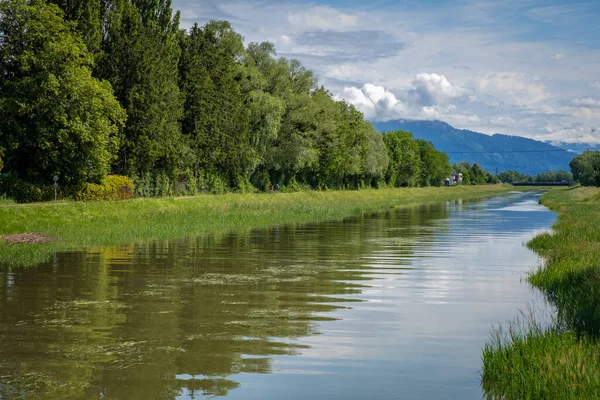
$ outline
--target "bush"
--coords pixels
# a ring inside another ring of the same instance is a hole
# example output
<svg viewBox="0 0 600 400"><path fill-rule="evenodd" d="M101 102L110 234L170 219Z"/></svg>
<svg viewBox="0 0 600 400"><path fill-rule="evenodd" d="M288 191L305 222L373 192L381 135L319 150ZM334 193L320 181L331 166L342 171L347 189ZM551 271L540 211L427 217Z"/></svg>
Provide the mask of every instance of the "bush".
<svg viewBox="0 0 600 400"><path fill-rule="evenodd" d="M172 186L173 188L171 193L175 196L195 196L198 192L198 180L191 169L189 168L184 171L180 171L175 173L175 179Z"/></svg>
<svg viewBox="0 0 600 400"><path fill-rule="evenodd" d="M103 184L84 184L84 186L77 194L76 199L85 201L96 200L122 200L129 199L134 197L133 186L133 182L128 176L108 175Z"/></svg>
<svg viewBox="0 0 600 400"><path fill-rule="evenodd" d="M44 190L30 183L24 181L14 174L10 173L8 174L2 174L2 178L0 180L0 192L5 196L14 200L19 203L37 202L45 200L50 200L54 197L48 197L47 194L48 190Z"/></svg>

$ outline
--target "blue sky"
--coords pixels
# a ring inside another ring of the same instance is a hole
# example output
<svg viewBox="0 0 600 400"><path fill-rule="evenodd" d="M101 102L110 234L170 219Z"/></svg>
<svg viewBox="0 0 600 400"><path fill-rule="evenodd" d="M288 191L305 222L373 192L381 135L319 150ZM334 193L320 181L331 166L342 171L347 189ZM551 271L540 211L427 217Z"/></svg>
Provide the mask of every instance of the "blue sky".
<svg viewBox="0 0 600 400"><path fill-rule="evenodd" d="M353 103L369 120L408 119L440 119L456 127L488 133L504 133L530 137L542 140L578 143L600 143L600 74L600 1L532 1L528 0L412 1L329 1L315 2L268 0L173 0L174 8L181 10L183 28L195 22L202 24L212 19L227 19L248 42L265 40L275 43L278 55L298 59L319 75L321 82L338 98Z"/></svg>

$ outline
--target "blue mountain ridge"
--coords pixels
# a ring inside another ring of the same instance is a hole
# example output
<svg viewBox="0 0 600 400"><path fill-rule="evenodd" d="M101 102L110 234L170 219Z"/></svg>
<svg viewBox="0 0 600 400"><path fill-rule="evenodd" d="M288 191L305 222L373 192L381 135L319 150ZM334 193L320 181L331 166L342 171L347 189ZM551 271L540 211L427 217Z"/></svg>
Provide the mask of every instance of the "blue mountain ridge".
<svg viewBox="0 0 600 400"><path fill-rule="evenodd" d="M577 154L551 145L547 143L523 137L500 134L489 135L467 130L457 129L446 123L441 121L402 120L404 119L373 123L375 129L381 132L396 130L401 130L412 132L415 138L431 141L438 150L448 153L451 163L467 162L472 163L477 163L491 173L513 170L532 175L536 175L542 172L562 170L570 171L569 162Z"/></svg>

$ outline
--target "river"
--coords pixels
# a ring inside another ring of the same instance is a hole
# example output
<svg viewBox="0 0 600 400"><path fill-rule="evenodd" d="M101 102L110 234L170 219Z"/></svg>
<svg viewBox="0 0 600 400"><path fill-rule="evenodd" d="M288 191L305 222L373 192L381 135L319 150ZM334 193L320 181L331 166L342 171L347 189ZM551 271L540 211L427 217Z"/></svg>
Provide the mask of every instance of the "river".
<svg viewBox="0 0 600 400"><path fill-rule="evenodd" d="M474 202L455 201L402 208L342 221L293 226L159 242L125 244L108 248L94 248L57 254L47 263L30 269L0 269L0 398L87 399L198 399L223 396L231 399L482 399L480 384L481 350L493 326L514 318L531 304L543 305L543 298L523 279L539 264L538 257L523 245L538 232L550 229L556 215L536 203L540 193L516 193Z"/></svg>

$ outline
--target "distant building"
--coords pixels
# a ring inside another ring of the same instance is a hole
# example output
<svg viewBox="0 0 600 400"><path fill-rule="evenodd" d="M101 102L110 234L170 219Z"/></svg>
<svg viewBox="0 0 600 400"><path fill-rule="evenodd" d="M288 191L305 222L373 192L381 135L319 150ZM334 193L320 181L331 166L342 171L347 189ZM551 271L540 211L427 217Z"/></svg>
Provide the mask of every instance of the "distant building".
<svg viewBox="0 0 600 400"><path fill-rule="evenodd" d="M461 184L463 180L463 176L462 173L457 173L455 172L451 174L451 183L452 185L457 184Z"/></svg>

